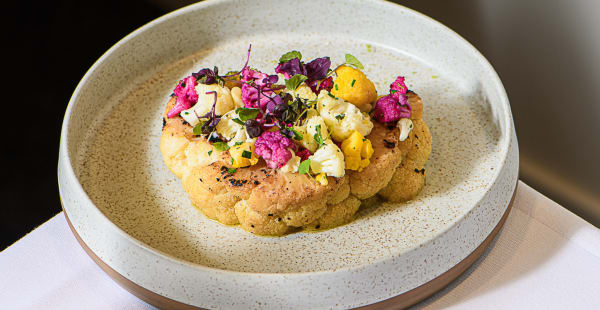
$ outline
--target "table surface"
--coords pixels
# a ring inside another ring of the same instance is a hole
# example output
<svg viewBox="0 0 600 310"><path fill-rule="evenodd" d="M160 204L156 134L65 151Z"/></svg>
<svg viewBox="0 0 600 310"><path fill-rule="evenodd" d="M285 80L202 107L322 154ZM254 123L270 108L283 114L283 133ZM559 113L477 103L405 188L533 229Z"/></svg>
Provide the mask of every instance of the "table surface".
<svg viewBox="0 0 600 310"><path fill-rule="evenodd" d="M480 259L455 281L447 287L414 307L420 309L472 308L477 309L517 308L536 309L591 309L600 307L600 230L539 193L524 183L519 182L513 208L502 230ZM0 304L6 309L127 309L155 309L130 294L115 283L86 255L67 226L64 215L60 213L5 250L0 253Z"/></svg>

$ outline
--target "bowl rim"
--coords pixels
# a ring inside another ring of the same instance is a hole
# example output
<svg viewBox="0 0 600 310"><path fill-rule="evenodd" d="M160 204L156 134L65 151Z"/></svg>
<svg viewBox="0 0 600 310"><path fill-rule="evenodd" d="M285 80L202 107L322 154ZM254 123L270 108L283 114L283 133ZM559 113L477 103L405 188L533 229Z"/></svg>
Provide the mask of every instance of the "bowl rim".
<svg viewBox="0 0 600 310"><path fill-rule="evenodd" d="M169 261L195 269L227 275L271 277L283 277L314 276L330 274L331 270L283 273L269 272L252 272L238 271L216 268L185 260L159 250L135 238L122 229L107 217L95 204L84 189L79 179L74 172L72 159L68 152L69 142L67 138L73 107L77 103L81 90L87 83L92 73L121 46L133 38L166 21L191 12L226 3L232 3L237 0L206 0L201 2L191 4L163 15L141 26L121 39L99 57L87 71L77 85L68 103L63 119L61 129L59 155L59 165L58 174L65 173L72 187L84 197L84 202L92 205L94 210L116 230L118 234L136 246ZM405 11L436 27L445 35L450 35L469 50L473 57L476 57L483 69L493 77L493 86L499 95L499 102L505 109L503 120L505 124L505 130L499 140L506 141L500 151L502 165L501 169L495 169L487 189L497 182L508 158L512 132L514 131L513 119L507 94L499 76L487 59L469 42L455 31L436 20L422 13L399 4L386 1L374 0L346 0L361 5L382 6L386 9L396 12ZM335 272L344 272L360 270L372 265L376 265L394 258L396 256L386 256L367 263L335 269ZM440 231L438 235L443 235L462 222L469 212L465 212L459 216L449 225L445 229ZM406 253L411 252L423 245L431 242L436 238L429 238L422 243L406 249ZM474 205L478 205L486 197L484 193ZM59 176L59 194L61 191L61 184ZM68 216L67 209L63 207L64 213ZM65 161L65 165L60 165L60 160Z"/></svg>

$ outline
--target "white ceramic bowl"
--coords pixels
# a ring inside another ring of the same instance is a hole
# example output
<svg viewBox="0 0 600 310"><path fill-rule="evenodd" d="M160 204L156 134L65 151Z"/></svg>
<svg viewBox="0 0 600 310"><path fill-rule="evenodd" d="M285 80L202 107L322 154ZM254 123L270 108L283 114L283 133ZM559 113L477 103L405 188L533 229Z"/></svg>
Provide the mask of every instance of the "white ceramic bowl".
<svg viewBox="0 0 600 310"><path fill-rule="evenodd" d="M380 1L297 1L285 0L243 1L226 0L202 2L174 12L145 25L116 44L97 61L80 82L67 108L61 135L58 174L63 207L78 236L95 257L124 278L149 291L184 304L208 308L348 308L374 303L412 290L442 275L470 255L490 234L504 214L515 189L518 172L518 149L509 103L500 80L488 62L464 39L430 18L400 6ZM427 185L417 199L405 204L387 204L361 211L354 223L319 233L298 233L279 238L260 237L210 221L191 206L178 181L163 164L159 149L162 111L175 82L191 72L216 64L224 71L242 67L248 43L253 43L251 66L272 71L279 56L290 49L301 50L306 59L329 55L335 65L347 51L361 60L380 93L385 91L396 75L406 75L409 88L420 94L424 102L424 117L433 135L433 152L427 167Z"/></svg>

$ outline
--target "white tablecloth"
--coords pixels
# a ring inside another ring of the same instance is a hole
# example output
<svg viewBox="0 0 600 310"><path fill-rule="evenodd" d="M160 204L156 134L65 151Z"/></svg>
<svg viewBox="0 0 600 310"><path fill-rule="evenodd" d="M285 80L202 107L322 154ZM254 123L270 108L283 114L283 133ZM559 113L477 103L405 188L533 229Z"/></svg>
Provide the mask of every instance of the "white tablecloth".
<svg viewBox="0 0 600 310"><path fill-rule="evenodd" d="M477 262L452 284L415 307L421 309L457 308L462 309L600 309L600 230L565 209L537 192L520 181L512 211L499 235L493 244ZM0 309L154 309L127 292L110 279L85 253L69 230L64 215L60 213L13 245L0 253Z"/></svg>

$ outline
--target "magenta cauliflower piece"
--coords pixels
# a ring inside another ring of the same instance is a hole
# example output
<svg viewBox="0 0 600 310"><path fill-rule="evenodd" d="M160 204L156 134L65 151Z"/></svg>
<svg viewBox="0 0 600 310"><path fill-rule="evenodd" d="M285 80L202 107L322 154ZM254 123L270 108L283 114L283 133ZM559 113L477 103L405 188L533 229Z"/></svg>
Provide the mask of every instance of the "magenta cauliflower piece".
<svg viewBox="0 0 600 310"><path fill-rule="evenodd" d="M397 121L401 118L410 118L410 107L405 96L401 94L399 101L390 95L382 97L376 102L375 109L373 116L377 121L384 123Z"/></svg>
<svg viewBox="0 0 600 310"><path fill-rule="evenodd" d="M288 138L284 136L278 131L271 132L265 131L256 139L254 153L262 157L266 162L268 167L275 169L276 168L280 168L286 164L292 157L292 153L290 150L296 151L296 145Z"/></svg>
<svg viewBox="0 0 600 310"><path fill-rule="evenodd" d="M401 76L398 76L394 82L390 85L390 92L391 96L395 98L397 100L402 100L399 98L407 93L407 88L405 82L405 78Z"/></svg>
<svg viewBox="0 0 600 310"><path fill-rule="evenodd" d="M188 109L198 101L198 95L195 89L197 85L196 79L192 76L188 76L181 82L177 86L174 91L174 95L176 96L176 103L171 110L167 113L167 117L170 118L177 116L181 111Z"/></svg>

